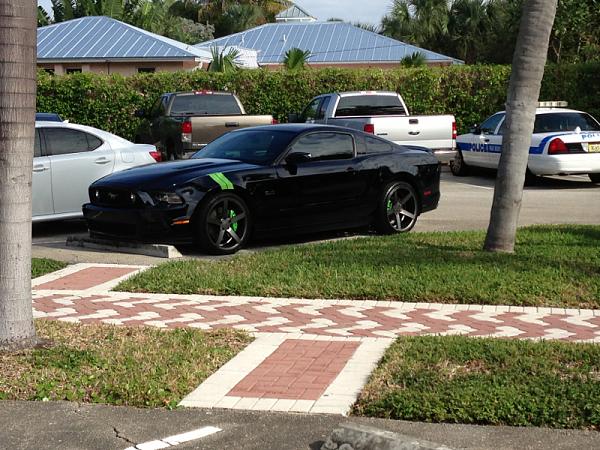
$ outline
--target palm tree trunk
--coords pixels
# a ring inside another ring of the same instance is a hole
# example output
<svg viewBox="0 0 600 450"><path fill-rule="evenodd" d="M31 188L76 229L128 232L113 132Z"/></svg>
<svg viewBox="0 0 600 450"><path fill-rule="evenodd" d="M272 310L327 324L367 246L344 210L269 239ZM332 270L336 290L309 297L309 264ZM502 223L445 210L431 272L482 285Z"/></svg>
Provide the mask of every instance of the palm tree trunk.
<svg viewBox="0 0 600 450"><path fill-rule="evenodd" d="M534 127L535 113L547 56L549 41L557 6L557 0L526 0L524 4L518 38L514 55L506 105L506 131L503 137L502 151L497 175L490 221L484 246L485 250L501 252L514 252L516 232L522 197L532 132Z"/></svg>
<svg viewBox="0 0 600 450"><path fill-rule="evenodd" d="M36 342L32 313L31 286L31 198L32 164L35 130L34 126L36 103L36 19L37 5L34 0L0 0L0 348L16 348L29 346Z"/></svg>

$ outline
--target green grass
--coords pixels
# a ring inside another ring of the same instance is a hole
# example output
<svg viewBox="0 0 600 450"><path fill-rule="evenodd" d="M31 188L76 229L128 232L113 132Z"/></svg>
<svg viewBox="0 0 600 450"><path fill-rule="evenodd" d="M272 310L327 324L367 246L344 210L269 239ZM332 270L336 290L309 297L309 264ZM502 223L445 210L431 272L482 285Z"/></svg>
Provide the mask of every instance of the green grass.
<svg viewBox="0 0 600 450"><path fill-rule="evenodd" d="M32 258L31 267L31 273L32 279L61 269L67 266L67 264L62 262L57 261L48 259Z"/></svg>
<svg viewBox="0 0 600 450"><path fill-rule="evenodd" d="M203 381L248 344L251 340L247 334L232 330L222 330L211 332L188 329L165 331L148 327L129 328L104 325L78 325L42 320L36 322L38 336L50 340L53 346L12 353L0 353L0 399L27 400L61 400L126 405L141 407L173 407Z"/></svg>
<svg viewBox="0 0 600 450"><path fill-rule="evenodd" d="M367 384L353 409L354 415L418 421L521 426L541 426L561 428L585 428L600 429L600 345L484 339L460 337L412 337L398 339L390 348Z"/></svg>
<svg viewBox="0 0 600 450"><path fill-rule="evenodd" d="M216 262L184 261L167 263L140 274L121 284L117 289L138 292L158 292L188 294L216 294L233 295L394 300L425 302L596 307L600 306L600 226L541 226L518 230L517 254L494 254L481 251L484 232L415 233L391 236L378 236L308 245L291 246L275 250L242 255Z"/></svg>

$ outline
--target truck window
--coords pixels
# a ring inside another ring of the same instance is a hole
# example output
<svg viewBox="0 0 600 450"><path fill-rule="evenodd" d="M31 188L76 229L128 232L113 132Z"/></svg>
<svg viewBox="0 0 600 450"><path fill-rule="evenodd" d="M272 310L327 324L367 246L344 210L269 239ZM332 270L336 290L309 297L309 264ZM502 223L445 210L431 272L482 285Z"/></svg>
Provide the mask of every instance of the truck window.
<svg viewBox="0 0 600 450"><path fill-rule="evenodd" d="M242 114L241 108L233 95L211 94L187 94L183 95L177 95L173 101L171 109L171 115L238 115Z"/></svg>
<svg viewBox="0 0 600 450"><path fill-rule="evenodd" d="M356 95L352 96L342 97L339 101L335 115L337 117L362 116L395 115L406 115L406 112L398 96L386 95Z"/></svg>
<svg viewBox="0 0 600 450"><path fill-rule="evenodd" d="M325 97L319 107L318 113L316 118L317 120L321 120L325 118L325 115L331 99L330 97Z"/></svg>
<svg viewBox="0 0 600 450"><path fill-rule="evenodd" d="M304 110L302 113L301 117L302 121L314 120L317 119L318 114L319 110L319 106L321 102L322 98L318 98L311 101L311 102Z"/></svg>

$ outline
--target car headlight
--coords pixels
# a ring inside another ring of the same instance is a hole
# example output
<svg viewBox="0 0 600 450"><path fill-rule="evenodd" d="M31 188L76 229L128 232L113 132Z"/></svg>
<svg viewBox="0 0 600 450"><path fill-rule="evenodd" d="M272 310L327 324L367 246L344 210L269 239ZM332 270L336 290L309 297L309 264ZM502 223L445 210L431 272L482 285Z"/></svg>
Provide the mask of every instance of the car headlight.
<svg viewBox="0 0 600 450"><path fill-rule="evenodd" d="M154 194L154 199L159 203L164 203L170 205L180 205L184 203L183 199L177 194L172 192L160 192Z"/></svg>

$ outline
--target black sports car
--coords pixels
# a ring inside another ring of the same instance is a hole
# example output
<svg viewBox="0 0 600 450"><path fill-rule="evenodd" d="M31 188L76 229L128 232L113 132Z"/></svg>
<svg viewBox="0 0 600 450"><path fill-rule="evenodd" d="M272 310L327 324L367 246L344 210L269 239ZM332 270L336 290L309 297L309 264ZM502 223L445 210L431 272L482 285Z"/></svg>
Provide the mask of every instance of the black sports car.
<svg viewBox="0 0 600 450"><path fill-rule="evenodd" d="M216 254L231 254L242 248L252 234L269 235L285 232L295 233L357 227L373 224L380 233L409 232L421 213L436 208L439 200L440 165L434 155L424 148L400 146L366 133L345 128L319 125L295 124L249 128L231 132L217 139L189 159L140 167L112 174L93 183L89 189L90 203L84 205L83 210L91 235L100 237L151 242L187 243L198 242L206 251Z"/></svg>

